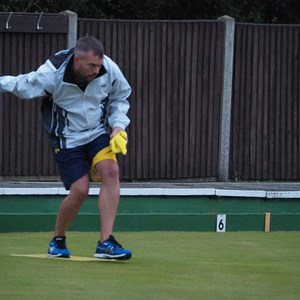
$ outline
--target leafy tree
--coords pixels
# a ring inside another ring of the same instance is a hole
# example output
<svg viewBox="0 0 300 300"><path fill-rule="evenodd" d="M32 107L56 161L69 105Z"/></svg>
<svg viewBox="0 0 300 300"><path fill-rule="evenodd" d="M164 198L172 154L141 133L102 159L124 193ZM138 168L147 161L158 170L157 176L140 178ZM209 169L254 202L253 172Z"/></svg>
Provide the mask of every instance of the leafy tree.
<svg viewBox="0 0 300 300"><path fill-rule="evenodd" d="M228 15L234 18L239 22L282 23L300 23L300 0L199 0L147 0L143 1L137 0L68 0L61 1L41 0L2 0L0 4L0 11L39 12L57 13L62 11L69 10L76 12L80 18L117 19L138 19L142 20L149 19L164 19L168 20L193 19L215 19L220 16L224 15Z"/></svg>

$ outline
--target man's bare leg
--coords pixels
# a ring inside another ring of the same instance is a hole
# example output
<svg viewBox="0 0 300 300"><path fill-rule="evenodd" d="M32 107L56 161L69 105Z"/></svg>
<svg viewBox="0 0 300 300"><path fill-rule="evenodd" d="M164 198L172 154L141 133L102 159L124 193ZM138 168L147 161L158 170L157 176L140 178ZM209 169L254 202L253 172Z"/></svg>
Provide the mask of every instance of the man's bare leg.
<svg viewBox="0 0 300 300"><path fill-rule="evenodd" d="M98 172L102 179L101 189L98 202L100 214L101 224L100 241L102 242L108 239L112 233L115 220L119 203L120 192L119 169L117 162L113 160L103 160L96 165L97 172Z"/></svg>
<svg viewBox="0 0 300 300"><path fill-rule="evenodd" d="M65 236L68 228L71 223L77 215L79 211L81 206L88 195L89 187L89 176L85 175L72 184L71 186L69 195L64 199L59 209L57 216L55 229L54 236Z"/></svg>

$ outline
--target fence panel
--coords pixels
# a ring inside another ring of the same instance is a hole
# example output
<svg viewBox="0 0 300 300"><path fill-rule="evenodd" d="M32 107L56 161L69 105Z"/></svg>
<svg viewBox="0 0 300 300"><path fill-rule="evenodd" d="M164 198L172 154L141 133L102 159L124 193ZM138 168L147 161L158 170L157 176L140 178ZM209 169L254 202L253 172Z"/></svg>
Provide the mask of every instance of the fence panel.
<svg viewBox="0 0 300 300"><path fill-rule="evenodd" d="M57 171L55 167L51 153L42 129L39 112L40 108L40 99L32 100L21 100L10 94L0 94L0 177L4 178L33 179L37 179L57 177ZM9 75L16 75L29 72L38 68L50 55L59 50L66 47L67 37L68 21L66 15L36 14L27 14L15 13L11 15L7 13L0 13L0 57L2 58L0 62L0 74Z"/></svg>
<svg viewBox="0 0 300 300"><path fill-rule="evenodd" d="M218 141L220 101L221 96L223 56L222 54L223 46L224 24L220 21L122 21L79 19L78 28L78 36L89 34L97 37L103 42L106 54L118 63L133 88L130 113L131 123L128 130L129 134L129 150L127 156L120 159L122 178L132 180L157 179L213 179L217 177L218 155Z"/></svg>
<svg viewBox="0 0 300 300"><path fill-rule="evenodd" d="M236 23L235 50L232 117L231 170L231 178L247 180L293 180L300 179L300 160L299 156L300 148L300 122L299 118L300 112L299 93L300 83L299 44L300 26L286 25L257 25Z"/></svg>

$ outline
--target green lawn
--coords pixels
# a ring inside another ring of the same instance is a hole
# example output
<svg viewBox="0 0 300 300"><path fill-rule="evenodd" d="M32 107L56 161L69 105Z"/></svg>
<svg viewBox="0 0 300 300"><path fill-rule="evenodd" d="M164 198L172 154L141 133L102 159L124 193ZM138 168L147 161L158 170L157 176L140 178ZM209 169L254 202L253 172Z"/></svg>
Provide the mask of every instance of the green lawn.
<svg viewBox="0 0 300 300"><path fill-rule="evenodd" d="M84 299L158 300L221 299L266 299L279 300L299 299L300 291L300 232L279 232L263 233L245 232L241 233L165 232L121 232L116 234L117 240L133 251L133 258L128 261L119 262L115 261L107 262L97 261L81 262L58 259L46 259L10 256L13 254L32 254L45 253L52 233L0 233L0 299ZM89 233L70 232L68 236L68 246L74 256L92 256L96 246L98 233Z"/></svg>

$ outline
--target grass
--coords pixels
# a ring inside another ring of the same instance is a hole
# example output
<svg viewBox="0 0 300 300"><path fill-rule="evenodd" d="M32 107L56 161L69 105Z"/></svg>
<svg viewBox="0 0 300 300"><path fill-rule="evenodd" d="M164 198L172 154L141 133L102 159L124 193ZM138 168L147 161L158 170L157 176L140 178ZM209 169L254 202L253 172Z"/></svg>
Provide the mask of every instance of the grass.
<svg viewBox="0 0 300 300"><path fill-rule="evenodd" d="M247 233L159 232L144 232L116 233L116 238L128 248L133 250L133 258L129 261L119 262L115 261L107 262L95 261L83 262L10 256L10 254L31 254L44 253L52 233L0 233L0 299L64 299L107 299L138 300L215 299L281 299L299 299L300 291L300 232ZM96 246L97 233L89 233L70 232L68 236L68 245L74 256L92 256Z"/></svg>

